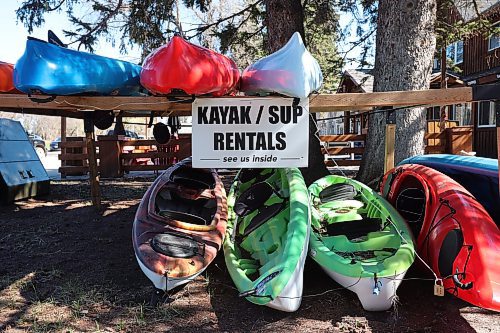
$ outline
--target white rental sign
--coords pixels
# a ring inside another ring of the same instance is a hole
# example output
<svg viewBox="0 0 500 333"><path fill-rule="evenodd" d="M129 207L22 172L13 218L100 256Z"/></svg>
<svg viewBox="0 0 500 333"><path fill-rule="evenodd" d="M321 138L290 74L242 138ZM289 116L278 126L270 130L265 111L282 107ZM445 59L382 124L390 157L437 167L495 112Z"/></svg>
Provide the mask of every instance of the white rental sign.
<svg viewBox="0 0 500 333"><path fill-rule="evenodd" d="M294 105L292 98L202 98L196 99L192 105L192 146L193 168L228 168L308 167L309 103L308 99L303 99L298 105Z"/></svg>

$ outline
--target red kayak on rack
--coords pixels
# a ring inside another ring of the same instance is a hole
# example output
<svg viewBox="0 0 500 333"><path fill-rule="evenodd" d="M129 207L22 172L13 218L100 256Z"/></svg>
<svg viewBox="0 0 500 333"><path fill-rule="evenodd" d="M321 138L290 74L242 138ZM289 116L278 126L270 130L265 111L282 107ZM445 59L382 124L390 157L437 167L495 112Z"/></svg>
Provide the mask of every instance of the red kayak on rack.
<svg viewBox="0 0 500 333"><path fill-rule="evenodd" d="M14 68L13 64L6 63L0 61L0 93L21 93L15 87L13 83L13 68Z"/></svg>
<svg viewBox="0 0 500 333"><path fill-rule="evenodd" d="M500 311L500 231L486 211L468 191L450 177L425 166L412 164L401 166L391 170L384 176L381 186L381 192L407 221L417 240L417 252L442 280L446 291L472 304L495 311Z"/></svg>
<svg viewBox="0 0 500 333"><path fill-rule="evenodd" d="M174 36L167 45L162 46L154 51L145 59L140 76L141 84L147 89L154 94L168 94L175 90L181 90L190 95L198 95L211 94L214 96L222 96L236 91L236 87L239 81L240 75L239 71L235 62L223 55L211 50L190 43L178 36Z"/></svg>

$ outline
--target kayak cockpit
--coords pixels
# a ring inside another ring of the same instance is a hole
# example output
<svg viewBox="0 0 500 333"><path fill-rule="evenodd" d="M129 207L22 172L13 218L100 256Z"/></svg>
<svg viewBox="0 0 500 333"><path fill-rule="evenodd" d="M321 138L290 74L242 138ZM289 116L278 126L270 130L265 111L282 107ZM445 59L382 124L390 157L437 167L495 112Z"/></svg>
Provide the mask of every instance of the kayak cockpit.
<svg viewBox="0 0 500 333"><path fill-rule="evenodd" d="M153 205L150 215L161 221L183 229L203 231L208 231L215 228L214 219L217 212L217 200L214 193L215 184L215 180L211 172L199 169L194 169L187 167L180 167L170 174L152 194Z"/></svg>

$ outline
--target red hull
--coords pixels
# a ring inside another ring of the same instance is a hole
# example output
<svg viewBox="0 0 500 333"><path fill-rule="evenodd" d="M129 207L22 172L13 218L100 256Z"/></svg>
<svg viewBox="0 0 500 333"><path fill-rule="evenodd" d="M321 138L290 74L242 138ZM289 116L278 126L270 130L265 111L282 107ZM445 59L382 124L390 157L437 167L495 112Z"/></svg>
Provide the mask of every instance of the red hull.
<svg viewBox="0 0 500 333"><path fill-rule="evenodd" d="M167 45L162 46L154 51L145 59L140 76L141 84L147 89L155 94L166 94L170 93L175 89L179 89L190 95L196 95L211 94L214 96L221 96L234 92L239 81L240 74L235 62L223 55L213 51L190 43L178 36L174 36Z"/></svg>
<svg viewBox="0 0 500 333"><path fill-rule="evenodd" d="M0 62L0 93L22 93L17 90L16 90L14 85L13 82L13 65L8 63L2 62Z"/></svg>
<svg viewBox="0 0 500 333"><path fill-rule="evenodd" d="M439 277L443 279L445 290L470 303L491 310L500 311L500 240L500 231L486 211L467 190L446 175L427 167L418 165L404 165L388 172L384 177L381 186L381 191L384 195L408 221L417 236L417 250L419 254ZM422 193L422 207L417 204L419 193ZM422 210L422 217L417 219L419 206Z"/></svg>

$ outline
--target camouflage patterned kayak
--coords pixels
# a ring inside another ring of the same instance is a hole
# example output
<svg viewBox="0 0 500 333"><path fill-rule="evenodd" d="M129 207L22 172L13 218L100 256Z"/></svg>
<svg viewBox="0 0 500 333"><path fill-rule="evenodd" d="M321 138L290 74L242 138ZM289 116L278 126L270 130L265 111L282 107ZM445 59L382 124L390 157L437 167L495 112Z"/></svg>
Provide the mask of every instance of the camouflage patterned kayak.
<svg viewBox="0 0 500 333"><path fill-rule="evenodd" d="M240 171L233 183L228 198L228 224L224 246L225 261L230 274L242 297L246 297L250 302L289 312L296 311L301 304L303 281L303 269L307 252L310 229L310 222L307 189L300 171L295 169L249 169Z"/></svg>
<svg viewBox="0 0 500 333"><path fill-rule="evenodd" d="M395 209L384 199L364 184L345 177L330 175L319 179L310 186L312 229L310 243L310 256L338 283L357 294L365 311L381 311L389 309L395 299L396 291L406 272L414 260L414 243L408 226Z"/></svg>
<svg viewBox="0 0 500 333"><path fill-rule="evenodd" d="M191 281L201 274L214 259L222 244L226 226L227 214L226 194L221 180L215 170L207 169L195 169L191 167L191 158L187 158L172 166L159 176L143 196L135 217L132 233L133 246L138 263L143 272L151 281L157 290L168 291Z"/></svg>

